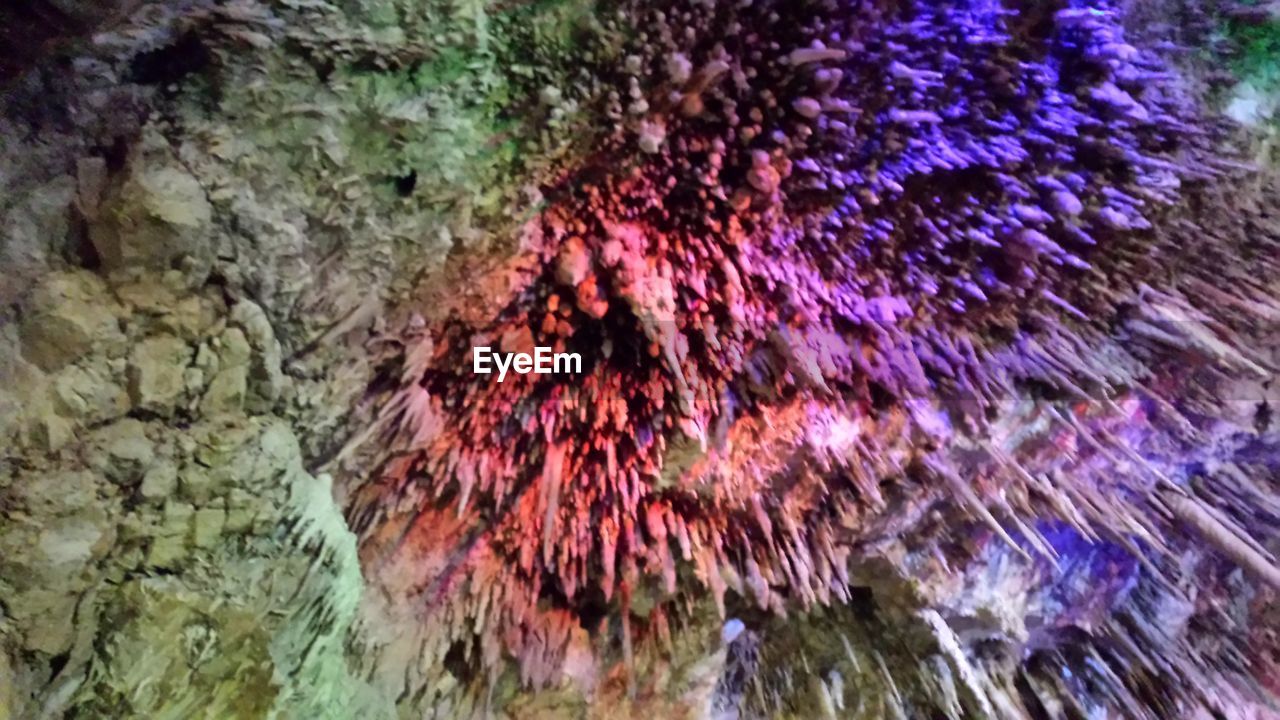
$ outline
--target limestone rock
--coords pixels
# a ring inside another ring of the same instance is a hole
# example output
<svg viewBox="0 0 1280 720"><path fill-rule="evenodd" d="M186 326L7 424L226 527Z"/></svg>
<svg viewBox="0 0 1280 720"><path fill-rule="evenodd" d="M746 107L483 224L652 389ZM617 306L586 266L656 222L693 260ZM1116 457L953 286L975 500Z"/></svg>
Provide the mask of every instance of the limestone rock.
<svg viewBox="0 0 1280 720"><path fill-rule="evenodd" d="M254 496L247 491L234 487L230 492L228 502L228 508L225 525L225 531L232 533L244 533L252 527L257 507Z"/></svg>
<svg viewBox="0 0 1280 720"><path fill-rule="evenodd" d="M53 381L54 407L58 414L71 420L89 424L98 423L121 416L129 410L129 396L126 390L116 379L105 361L74 364L60 371Z"/></svg>
<svg viewBox="0 0 1280 720"><path fill-rule="evenodd" d="M134 312L152 315L161 315L169 311L177 304L179 295L172 283L166 281L166 274L157 272L141 274L131 281L122 284L115 288L115 294L120 301L130 307Z"/></svg>
<svg viewBox="0 0 1280 720"><path fill-rule="evenodd" d="M193 530L195 546L201 548L210 548L214 546L222 535L227 519L227 511L223 508L215 507L197 509L194 516Z"/></svg>
<svg viewBox="0 0 1280 720"><path fill-rule="evenodd" d="M195 444L192 453L196 462L206 468L217 468L234 463L240 454L260 430L257 421L238 421L228 418L204 422L192 427L190 435Z"/></svg>
<svg viewBox="0 0 1280 720"><path fill-rule="evenodd" d="M17 684L13 664L6 653L0 652L0 720L11 720L19 716L20 709L17 694Z"/></svg>
<svg viewBox="0 0 1280 720"><path fill-rule="evenodd" d="M97 500L103 481L93 473L85 470L68 470L64 471L21 476L15 486L13 496L26 512L40 516L49 516L78 511L88 507Z"/></svg>
<svg viewBox="0 0 1280 720"><path fill-rule="evenodd" d="M6 620L24 630L23 645L28 650L56 656L67 651L76 632L75 613L83 593L98 582L97 564L114 548L117 536L113 505L99 500L100 482L89 472L70 472L46 478L30 474L19 479L18 492L11 497L26 511L18 516L26 519L0 535L0 588L4 588Z"/></svg>
<svg viewBox="0 0 1280 720"><path fill-rule="evenodd" d="M197 396L201 394L205 387L205 374L203 370L197 367L192 366L183 369L183 382L184 392L190 396Z"/></svg>
<svg viewBox="0 0 1280 720"><path fill-rule="evenodd" d="M207 389L201 402L201 411L208 414L242 409L247 391L252 350L242 330L236 327L232 327L223 332L219 339L219 347L216 360L218 369Z"/></svg>
<svg viewBox="0 0 1280 720"><path fill-rule="evenodd" d="M191 280L180 270L168 270L163 272L147 272L141 273L115 288L116 296L135 313L145 314L154 318L154 328L193 342L214 325L222 305L220 298L208 288L193 292L188 286Z"/></svg>
<svg viewBox="0 0 1280 720"><path fill-rule="evenodd" d="M209 384L201 401L201 411L206 414L215 414L219 412L239 410L243 407L248 383L248 365L241 365L220 370L213 378Z"/></svg>
<svg viewBox="0 0 1280 720"><path fill-rule="evenodd" d="M241 300L232 308L231 321L241 330L254 352L250 370L250 390L256 396L258 409L266 409L278 398L287 381L281 368L282 350L269 319L261 307L248 300Z"/></svg>
<svg viewBox="0 0 1280 720"><path fill-rule="evenodd" d="M185 389L184 371L191 359L192 350L182 339L172 336L165 335L146 339L136 346L130 356L129 376L130 394L137 407L166 414L171 412Z"/></svg>
<svg viewBox="0 0 1280 720"><path fill-rule="evenodd" d="M158 535L164 537L186 537L190 528L192 519L196 512L194 506L187 503L171 501L165 504L162 515L161 524L157 530Z"/></svg>
<svg viewBox="0 0 1280 720"><path fill-rule="evenodd" d="M98 649L93 677L82 710L91 717L207 717L244 719L268 717L279 690L273 677L275 662L269 648L271 631L259 609L196 593L171 578L149 578L127 582L106 614L105 621L116 629Z"/></svg>
<svg viewBox="0 0 1280 720"><path fill-rule="evenodd" d="M107 195L100 219L90 227L90 238L104 266L109 269L132 268L162 269L170 267L181 258L192 258L202 265L211 257L208 236L212 216L211 207L199 182L184 168L163 160L140 162L127 182Z"/></svg>
<svg viewBox="0 0 1280 720"><path fill-rule="evenodd" d="M23 198L13 197L15 206L8 214L0 235L0 267L4 268L11 281L0 284L0 303L7 305L18 300L28 283L47 271L51 253L57 241L66 237L69 229L69 206L74 193L74 179L68 175L62 175L31 189Z"/></svg>
<svg viewBox="0 0 1280 720"><path fill-rule="evenodd" d="M124 348L125 339L120 329L118 316L123 312L111 298L101 280L92 274L80 270L51 274L33 292L24 313L20 331L23 356L45 371L55 371L97 349L111 351Z"/></svg>
<svg viewBox="0 0 1280 720"><path fill-rule="evenodd" d="M62 519L41 531L38 548L48 564L53 567L73 566L77 569L103 556L114 540L114 527L102 512L98 511Z"/></svg>
<svg viewBox="0 0 1280 720"><path fill-rule="evenodd" d="M154 446L146 434L146 424L133 418L125 418L95 431L90 437L85 449L85 459L91 466L102 472L115 483L130 484L139 479L155 458Z"/></svg>
<svg viewBox="0 0 1280 720"><path fill-rule="evenodd" d="M174 569L191 553L191 546L193 521L196 511L192 505L172 500L165 504L160 520L160 525L155 528L155 534L149 545L146 560L148 565L161 568Z"/></svg>
<svg viewBox="0 0 1280 720"><path fill-rule="evenodd" d="M181 497L192 502L199 503L207 502L217 491L223 478L223 474L197 465L190 465L182 469L178 479Z"/></svg>
<svg viewBox="0 0 1280 720"><path fill-rule="evenodd" d="M180 536L161 536L153 539L148 549L146 561L148 565L153 567L171 569L176 568L179 564L189 553L188 541L186 537Z"/></svg>
<svg viewBox="0 0 1280 720"><path fill-rule="evenodd" d="M55 452L70 442L73 436L73 430L70 423L52 412L40 412L32 420L27 432L27 440L30 446L45 452Z"/></svg>
<svg viewBox="0 0 1280 720"><path fill-rule="evenodd" d="M211 299L201 296L188 296L182 298L159 319L159 328L189 340L194 340L216 323L217 314L221 308Z"/></svg>
<svg viewBox="0 0 1280 720"><path fill-rule="evenodd" d="M75 618L76 596L55 590L40 589L23 595L15 600L25 607L32 608L34 612L22 615L23 624L27 629L23 643L26 649L54 656L64 653L70 646L75 634Z"/></svg>
<svg viewBox="0 0 1280 720"><path fill-rule="evenodd" d="M171 462L158 462L145 473L139 491L142 497L147 500L156 501L171 497L177 489L178 479L178 472L176 466Z"/></svg>

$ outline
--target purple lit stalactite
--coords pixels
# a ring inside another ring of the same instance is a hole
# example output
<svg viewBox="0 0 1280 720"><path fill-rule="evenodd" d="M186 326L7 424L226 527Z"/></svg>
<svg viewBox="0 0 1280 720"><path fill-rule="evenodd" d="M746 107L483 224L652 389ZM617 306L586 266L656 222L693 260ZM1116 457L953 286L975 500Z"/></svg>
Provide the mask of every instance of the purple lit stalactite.
<svg viewBox="0 0 1280 720"><path fill-rule="evenodd" d="M1111 5L956 2L757 2L676 4L628 9L648 31L617 71L616 127L603 168L588 167L570 187L546 190L551 206L526 228L531 255L512 272L511 292L493 318L435 329L432 360L386 412L409 446L363 494L362 529L403 522L405 537L434 537L448 527L479 542L461 590L429 607L458 621L444 631L452 642L483 626L488 657L517 656L528 678L549 678L587 598L630 599L639 586L658 588L658 605L642 622L624 608L628 658L634 631L662 635L679 589L708 590L722 613L728 593L780 614L851 600L850 568L867 546L903 535L943 552L952 538L978 537L972 560L994 541L1008 543L1053 579L1069 553L1039 529L1051 520L1082 541L1123 555L1124 582L1099 587L1097 624L1112 632L1122 616L1150 623L1152 610L1128 596L1138 578L1161 594L1176 581L1191 529L1262 580L1277 574L1261 543L1274 542L1275 520L1240 505L1218 509L1179 491L1230 417L1224 405L1183 403L1184 391L1276 372L1251 345L1277 329L1280 310L1263 278L1280 271L1276 235L1246 215L1211 224L1187 212L1189 199L1222 181L1200 120L1156 59L1128 44ZM511 376L501 384L467 373L466 351L477 344L513 352L529 344L582 354L581 376ZM1116 664L1099 682L1127 694L1152 678L1124 668L1152 646L1113 644L1101 630L1087 641ZM957 642L937 612L923 614L949 649ZM1273 493L1275 477L1247 479ZM1081 669L1067 652L1056 667ZM945 521L925 527L929 509ZM1223 487L1245 487L1221 473Z"/></svg>

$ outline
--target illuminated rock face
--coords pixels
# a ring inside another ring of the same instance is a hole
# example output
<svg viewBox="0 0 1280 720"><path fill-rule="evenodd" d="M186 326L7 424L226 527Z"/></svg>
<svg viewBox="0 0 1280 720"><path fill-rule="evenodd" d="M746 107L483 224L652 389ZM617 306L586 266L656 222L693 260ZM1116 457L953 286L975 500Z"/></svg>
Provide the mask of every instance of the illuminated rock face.
<svg viewBox="0 0 1280 720"><path fill-rule="evenodd" d="M1268 639L1245 637L1280 583L1272 556L1276 454L1262 387L1275 373L1277 232L1266 218L1245 208L1228 219L1198 206L1230 183L1231 164L1214 162L1201 122L1167 66L1126 41L1115 7L1100 3L891 2L756 2L630 8L639 35L616 74L609 110L617 129L597 160L547 195L551 205L526 226L525 255L496 273L493 310L461 309L409 355L402 389L384 415L407 448L356 496L353 515L374 575L421 603L428 658L458 642L484 668L514 656L527 683L556 681L581 623L616 612L622 656L632 663L633 642L663 642L697 598L780 614L848 604L866 586L908 632L928 638L914 662L941 664L935 687L902 676L900 665L862 681L896 688L869 717L956 713L1048 716L1105 707L1157 718L1248 701L1217 691L1239 677L1269 678ZM583 355L581 375L473 376L471 347L517 352L537 345ZM1252 606L1209 601L1235 585L1250 587ZM847 701L826 677L822 689L833 708ZM785 691L763 701L786 707Z"/></svg>
<svg viewBox="0 0 1280 720"><path fill-rule="evenodd" d="M1178 38L1197 34L1183 18L1218 16L1218 1L646 2L431 0L168 2L35 1L0 11L1 74L0 113L0 436L15 438L0 459L0 717L81 716L353 717L1274 718L1262 700L1278 693L1277 503L1277 185L1274 172L1233 164L1239 137L1199 104L1205 53L1181 54L1136 14L1177 23ZM583 358L581 369L475 374L474 347L508 358L549 351ZM411 291L451 298L445 304L405 300Z"/></svg>

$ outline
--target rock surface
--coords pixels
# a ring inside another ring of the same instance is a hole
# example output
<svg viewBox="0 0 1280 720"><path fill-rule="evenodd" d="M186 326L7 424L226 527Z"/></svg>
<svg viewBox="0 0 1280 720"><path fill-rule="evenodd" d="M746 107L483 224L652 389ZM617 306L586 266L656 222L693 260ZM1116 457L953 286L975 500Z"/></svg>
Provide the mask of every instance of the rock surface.
<svg viewBox="0 0 1280 720"><path fill-rule="evenodd" d="M1261 267L1276 258L1274 171L1200 162L1207 143L1231 159L1259 142L1199 116L1201 69L1166 53L1148 16L1166 20L1168 3L1059 3L1052 18L1036 3L658 3L233 2L21 2L47 23L0 7L0 153L0 684L0 718L791 717L1274 717L1280 618L1272 576L1278 544L1275 289L1260 270L1223 286L1245 256ZM543 392L514 381L492 396L440 369L486 332L496 345L584 347L594 364L639 367L625 382ZM1041 331L1084 311L1103 319L1077 342ZM1220 3L1180 3L1191 43ZM979 339L955 344L913 333L953 321ZM1073 294L1052 291L1096 275L1137 279ZM1240 91L1228 111L1260 124L1263 103ZM835 347L827 336L854 326L867 333L857 348ZM600 442L580 453L565 447L566 427ZM947 407L928 389L969 384Z"/></svg>

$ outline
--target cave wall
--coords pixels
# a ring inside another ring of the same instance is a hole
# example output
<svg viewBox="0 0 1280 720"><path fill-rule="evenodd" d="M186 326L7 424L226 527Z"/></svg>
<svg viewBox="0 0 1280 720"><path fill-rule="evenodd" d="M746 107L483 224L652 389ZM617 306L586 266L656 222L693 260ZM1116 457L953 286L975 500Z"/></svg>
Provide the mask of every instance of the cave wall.
<svg viewBox="0 0 1280 720"><path fill-rule="evenodd" d="M336 4L164 2L136 3L17 3L3 8L3 106L0 115L0 300L0 432L7 440L0 477L0 717L390 717L399 688L356 679L362 645L347 642L364 586L334 480L370 412L359 404L379 363L421 319L406 297L435 290L450 251L475 256L510 250L502 230L538 202L535 179L572 145L577 80L562 48L594 33L592 16L576 3L498 11L473 3L386 2ZM524 108L519 124L504 117L512 102ZM516 150L531 150L540 167L516 157ZM527 66L509 72L516 51Z"/></svg>
<svg viewBox="0 0 1280 720"><path fill-rule="evenodd" d="M347 669L344 640L363 587L353 542L333 497L332 478L315 468L324 451L346 431L350 400L366 383L370 364L358 350L332 339L370 325L373 302L390 285L390 238L369 230L343 247L307 222L307 195L283 160L267 158L247 133L268 130L265 115L212 100L214 75L234 70L227 58L247 48L261 54L278 21L247 5L226 30L244 34L237 42L216 36L219 20L198 4L149 4L126 18L83 4L84 23L54 30L38 61L28 47L8 46L0 140L4 320L0 327L0 433L7 439L0 484L4 517L0 569L0 717L386 717ZM407 276L439 260L439 251L428 249ZM237 174L236 157L247 157L260 171ZM245 145L231 157L224 144L238 138ZM6 32L19 26L6 7Z"/></svg>
<svg viewBox="0 0 1280 720"><path fill-rule="evenodd" d="M482 672L448 645L422 650L422 607L401 597L421 556L362 566L343 513L376 453L363 444L388 393L380 367L410 350L449 299L472 299L476 314L499 292L470 278L500 281L541 196L596 139L598 121L630 88L606 86L588 65L621 66L626 25L582 2L520 6L373 0L337 3L150 3L69 14L66 23L36 23L21 48L5 56L0 135L0 437L8 438L0 473L0 717L460 717L502 713L514 718L732 716L744 697L782 717L886 717L905 712L903 697L932 697L958 717L1000 714L990 700L1017 696L1016 688L984 686L968 650L994 637L1016 648L1043 639L1034 621L1098 591L1096 567L1132 568L1114 547L1080 551L1078 568L1051 583L999 542L975 543L976 562L957 578L893 522L875 529L882 541L850 568L853 585L867 590L846 605L785 622L731 598L726 618L702 595L667 637L646 637L624 658L617 620L566 629L565 659L536 687L512 661ZM1266 596L1240 572L1228 569L1206 604L1225 607L1270 634ZM1270 711L1225 680L1209 687L1230 707L1265 718ZM1232 427L1194 462L1227 460L1258 446L1234 444ZM1241 426L1262 398L1279 405L1274 385L1240 387ZM1196 607L1168 606L1140 618L1182 628L1196 619ZM1185 564L1218 574L1218 560L1207 550L1186 552ZM648 619L650 599L640 592L628 614ZM932 517L925 508L905 507L904 518ZM1008 424L1035 425L1013 409Z"/></svg>

